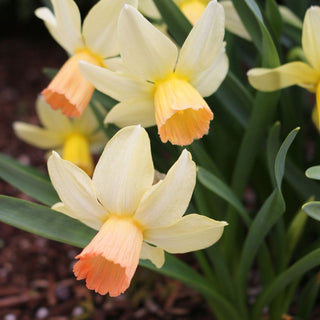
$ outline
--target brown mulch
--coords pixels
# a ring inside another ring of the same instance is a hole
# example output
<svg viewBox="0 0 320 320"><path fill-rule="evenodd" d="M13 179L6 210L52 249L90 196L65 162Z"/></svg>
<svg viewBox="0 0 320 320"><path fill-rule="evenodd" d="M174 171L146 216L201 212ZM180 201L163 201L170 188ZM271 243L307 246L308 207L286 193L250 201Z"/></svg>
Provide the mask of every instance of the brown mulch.
<svg viewBox="0 0 320 320"><path fill-rule="evenodd" d="M199 294L176 281L159 275L143 268L139 268L128 291L119 297L113 298L96 294L86 288L84 282L75 280L72 271L75 256L79 253L80 249L36 236L7 225L0 222L0 319L9 320L49 319L54 320L75 319L213 319L205 302ZM17 159L26 164L30 164L45 170L44 152L26 144L16 138L12 130L12 122L18 120L37 124L34 105L37 95L49 81L41 72L43 67L59 67L67 57L48 35L45 39L26 36L12 37L0 41L0 151ZM0 194L28 199L24 194L0 180Z"/></svg>

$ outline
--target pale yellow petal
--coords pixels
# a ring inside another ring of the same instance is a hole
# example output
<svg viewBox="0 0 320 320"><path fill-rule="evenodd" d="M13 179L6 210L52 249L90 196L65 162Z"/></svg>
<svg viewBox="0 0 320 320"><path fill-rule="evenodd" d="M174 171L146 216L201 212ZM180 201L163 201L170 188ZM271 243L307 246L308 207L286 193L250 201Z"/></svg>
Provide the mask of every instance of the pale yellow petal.
<svg viewBox="0 0 320 320"><path fill-rule="evenodd" d="M223 221L217 221L198 214L191 214L181 218L176 224L167 227L145 230L144 235L144 240L165 250L170 253L184 253L203 249L210 246L219 240L227 223Z"/></svg>
<svg viewBox="0 0 320 320"><path fill-rule="evenodd" d="M310 90L314 89L317 82L318 82L319 76L316 71L309 66L305 63L301 62L291 62L283 65L277 68L271 69L260 68L252 69L247 73L249 82L253 87L259 90L264 91L272 91L294 85L298 85L304 87L310 88Z"/></svg>
<svg viewBox="0 0 320 320"><path fill-rule="evenodd" d="M116 133L106 146L100 158L93 175L93 182L96 188L99 200L111 213L129 215L134 213L143 194L147 189L151 187L154 175L154 171L148 134L141 126L134 126L125 128Z"/></svg>
<svg viewBox="0 0 320 320"><path fill-rule="evenodd" d="M99 90L117 100L122 101L128 99L135 98L149 94L153 89L153 85L145 81L138 79L126 74L122 73L118 73L111 71L107 69L92 65L83 61L79 62L79 68L82 74Z"/></svg>
<svg viewBox="0 0 320 320"><path fill-rule="evenodd" d="M108 214L98 201L97 198L93 183L86 173L71 162L61 159L59 155L54 151L48 160L48 170L51 181L61 200L67 208L78 214L79 220L86 224L87 221L96 221L96 224L99 225L104 222ZM89 226L92 226L91 222Z"/></svg>
<svg viewBox="0 0 320 320"><path fill-rule="evenodd" d="M228 72L229 67L229 63L227 55L226 56L224 45L220 51L219 55L218 55L213 63L209 68L202 72L196 75L196 77L190 80L190 82L200 94L201 96L205 97L209 96L215 92L219 87L225 78Z"/></svg>
<svg viewBox="0 0 320 320"><path fill-rule="evenodd" d="M225 13L225 26L228 31L236 35L249 41L251 41L251 37L250 35L243 24L232 2L233 1L226 0L228 1L222 1L219 3L223 6Z"/></svg>
<svg viewBox="0 0 320 320"><path fill-rule="evenodd" d="M320 72L320 40L319 36L320 24L320 7L316 6L312 6L311 8L307 10L304 20L302 34L302 45L306 58L315 69Z"/></svg>
<svg viewBox="0 0 320 320"><path fill-rule="evenodd" d="M57 29L59 33L60 44L62 45L64 49L70 53L74 53L75 50L83 47L84 45L82 40L81 31L81 19L79 10L76 4L73 0L63 0L65 1L57 0L52 0L52 3L56 20Z"/></svg>
<svg viewBox="0 0 320 320"><path fill-rule="evenodd" d="M55 110L50 107L45 101L42 95L37 98L36 104L36 108L38 116L40 120L40 121L44 127L56 133L66 133L71 131L72 129L72 123L68 117L62 114L60 110Z"/></svg>
<svg viewBox="0 0 320 320"><path fill-rule="evenodd" d="M105 119L105 123L113 123L120 127L124 127L130 125L136 125L140 124L141 126L146 127L154 126L156 123L155 117L154 102L151 97L147 97L144 99L132 99L121 102L114 106L111 110L107 115Z"/></svg>
<svg viewBox="0 0 320 320"><path fill-rule="evenodd" d="M158 10L156 6L153 1L154 0L139 0L138 10L139 8L139 10L143 15L156 20L161 19L161 15Z"/></svg>
<svg viewBox="0 0 320 320"><path fill-rule="evenodd" d="M215 1L211 1L200 18L191 31L181 49L176 69L177 74L180 74L189 78L195 77L195 75L210 67L219 53L222 46L225 30L225 19L223 7Z"/></svg>
<svg viewBox="0 0 320 320"><path fill-rule="evenodd" d="M62 135L58 133L33 125L27 123L19 122L14 122L13 126L15 134L22 140L27 143L36 147L43 149L53 149L58 147L62 145L64 140Z"/></svg>
<svg viewBox="0 0 320 320"><path fill-rule="evenodd" d="M86 46L95 53L103 57L110 57L119 54L119 50L117 30L118 19L121 10L125 4L130 4L136 7L138 0L101 0L90 10L83 23L83 34Z"/></svg>
<svg viewBox="0 0 320 320"><path fill-rule="evenodd" d="M86 213L83 211L75 211L66 206L65 205L64 203L60 202L52 206L52 209L62 213L72 218L80 221L92 228L96 230L100 229L103 223L101 220L97 219L94 215L92 217L90 214Z"/></svg>
<svg viewBox="0 0 320 320"><path fill-rule="evenodd" d="M145 242L142 243L142 244L140 256L140 259L147 259L151 261L157 268L161 268L163 265L165 261L165 259L164 252L162 248L156 247L150 245Z"/></svg>
<svg viewBox="0 0 320 320"><path fill-rule="evenodd" d="M178 54L177 48L175 44L155 27L146 19L133 7L129 5L126 5L120 14L119 23L119 36L120 54L125 64L131 72L141 77L146 80L155 81L163 78L174 70Z"/></svg>
<svg viewBox="0 0 320 320"><path fill-rule="evenodd" d="M184 150L179 158L168 172L164 180L159 182L153 186L151 190L144 195L135 214L135 218L140 224L148 228L156 228L170 225L176 222L185 212L189 204L195 184L196 176L196 167L191 158L191 154L186 150Z"/></svg>

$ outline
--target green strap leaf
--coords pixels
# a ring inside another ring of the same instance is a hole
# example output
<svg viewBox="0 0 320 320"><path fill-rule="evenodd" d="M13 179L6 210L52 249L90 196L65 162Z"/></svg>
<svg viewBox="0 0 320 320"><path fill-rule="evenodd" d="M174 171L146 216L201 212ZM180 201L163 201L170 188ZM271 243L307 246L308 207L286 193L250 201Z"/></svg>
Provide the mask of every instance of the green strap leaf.
<svg viewBox="0 0 320 320"><path fill-rule="evenodd" d="M45 174L34 168L27 166L21 164L13 158L0 154L0 177L4 180L29 196L45 204L50 206L60 201L59 198L50 181L48 175Z"/></svg>

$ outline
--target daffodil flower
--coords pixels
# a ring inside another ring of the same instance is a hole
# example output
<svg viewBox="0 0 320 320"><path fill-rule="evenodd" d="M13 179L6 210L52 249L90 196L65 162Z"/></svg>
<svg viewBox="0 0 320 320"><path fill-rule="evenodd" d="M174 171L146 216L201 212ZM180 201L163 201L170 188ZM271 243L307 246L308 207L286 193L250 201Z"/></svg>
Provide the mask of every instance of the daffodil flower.
<svg viewBox="0 0 320 320"><path fill-rule="evenodd" d="M71 117L75 116L79 117L87 106L91 98L94 88L82 75L78 68L78 61L82 60L98 66L112 68L113 63L113 59L108 59L119 54L117 38L117 24L120 11L125 3L129 3L133 5L137 5L137 0L101 0L90 10L84 21L81 30L81 19L79 9L73 0L52 0L54 15L49 9L44 7L37 9L35 13L40 19L44 20L46 26L53 37L71 56L62 67L56 76L50 83L47 88L42 91L43 96L53 109L61 109L64 114Z"/></svg>
<svg viewBox="0 0 320 320"><path fill-rule="evenodd" d="M228 31L234 34L247 40L251 41L251 38L233 5L232 1L228 0L220 1L220 3L223 7L225 12L225 26ZM206 7L210 0L173 0L180 9L192 24L193 25L198 21L200 17L203 13ZM139 0L139 5L138 7L141 13L148 17L155 19L161 19L161 16L157 8L152 0Z"/></svg>
<svg viewBox="0 0 320 320"><path fill-rule="evenodd" d="M318 113L318 122L320 123L319 111L320 105L320 39L318 33L320 29L320 7L314 6L307 10L303 23L302 42L302 46L306 59L308 63L298 61L288 63L274 69L258 68L249 70L248 77L250 84L255 88L262 91L272 91L295 85L299 86L316 93L316 97Z"/></svg>
<svg viewBox="0 0 320 320"><path fill-rule="evenodd" d="M164 179L153 185L154 171L148 135L141 126L131 126L120 130L107 144L95 169L92 180L80 169L70 162L62 159L54 152L48 160L48 168L51 180L62 202L55 204L54 209L74 218L99 231L91 241L76 258L78 260L73 270L77 279L86 279L87 287L103 295L117 296L125 291L129 286L138 264L139 258L151 260L153 264L159 268L165 263L164 250L171 253L183 253L206 248L216 242L222 235L226 222L218 221L196 214L183 215L189 204L195 184L196 174L196 167L189 152L184 150L177 161L168 172Z"/></svg>
<svg viewBox="0 0 320 320"><path fill-rule="evenodd" d="M172 144L185 145L191 144L194 138L198 139L208 132L210 122L213 118L213 114L203 97L210 96L219 86L224 79L228 70L228 60L226 55L223 41L224 33L224 16L223 7L213 0L208 5L202 16L190 32L179 53L175 44L149 22L132 6L126 4L119 17L119 37L120 55L128 72L115 72L81 61L79 64L81 72L94 84L97 89L120 101L107 116L104 121L114 123L121 127L128 125L140 124L146 127L157 124L161 140L165 143L169 140Z"/></svg>
<svg viewBox="0 0 320 320"><path fill-rule="evenodd" d="M38 126L29 124L22 122L14 122L13 127L16 135L22 140L36 147L47 150L55 150L62 154L63 158L72 162L83 169L90 175L92 175L93 169L93 161L91 153L102 149L106 142L106 138L102 131L98 131L99 126L90 108L87 108L80 119L69 119L58 110L54 110L44 101L42 97L38 97L36 104L37 113L43 128Z"/></svg>

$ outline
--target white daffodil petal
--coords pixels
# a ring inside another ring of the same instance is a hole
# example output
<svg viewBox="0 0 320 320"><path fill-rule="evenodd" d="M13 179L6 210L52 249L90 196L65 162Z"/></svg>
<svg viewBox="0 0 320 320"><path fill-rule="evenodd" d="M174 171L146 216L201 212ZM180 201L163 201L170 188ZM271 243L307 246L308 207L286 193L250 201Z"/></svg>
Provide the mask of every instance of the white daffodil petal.
<svg viewBox="0 0 320 320"><path fill-rule="evenodd" d="M102 221L98 220L93 216L93 217L89 214L83 215L83 212L81 212L75 211L67 207L64 203L60 202L52 206L51 208L72 218L80 221L92 228L96 230L100 229L103 223Z"/></svg>
<svg viewBox="0 0 320 320"><path fill-rule="evenodd" d="M64 205L74 212L77 212L80 221L86 223L87 220L94 221L99 225L104 222L108 214L100 204L97 199L93 184L89 176L82 170L71 162L61 159L59 155L54 151L48 160L48 169L50 178L53 185Z"/></svg>
<svg viewBox="0 0 320 320"><path fill-rule="evenodd" d="M37 98L36 104L36 108L40 121L44 127L52 131L52 132L61 133L66 133L72 130L72 124L69 118L62 114L60 110L55 110L51 108L49 104L46 103L42 95Z"/></svg>
<svg viewBox="0 0 320 320"><path fill-rule="evenodd" d="M110 58L104 59L104 63L106 67L107 68L112 71L118 71L126 73L129 71L123 62L123 60L119 57L113 57L115 58Z"/></svg>
<svg viewBox="0 0 320 320"><path fill-rule="evenodd" d="M138 10L139 8L139 10L143 15L153 19L161 19L161 15L158 10L156 6L153 1L154 0L139 0Z"/></svg>
<svg viewBox="0 0 320 320"><path fill-rule="evenodd" d="M226 0L228 1L222 1L219 3L223 6L225 14L225 26L228 31L236 35L249 41L251 41L251 37L250 35L243 24L232 2L233 1Z"/></svg>
<svg viewBox="0 0 320 320"><path fill-rule="evenodd" d="M137 7L137 0L100 0L89 12L84 21L83 26L83 34L86 45L88 47L97 54L103 57L108 57L117 55L119 51L117 30L118 18L121 10L126 3Z"/></svg>
<svg viewBox="0 0 320 320"><path fill-rule="evenodd" d="M203 249L210 246L219 240L227 223L223 221L217 221L198 214L191 214L181 218L176 224L167 227L147 230L144 233L144 240L161 248L170 253L184 253Z"/></svg>
<svg viewBox="0 0 320 320"><path fill-rule="evenodd" d="M73 124L74 130L76 130L88 136L99 128L99 125L90 105L89 104L83 113L80 117L81 118L74 118L73 120Z"/></svg>
<svg viewBox="0 0 320 320"><path fill-rule="evenodd" d="M164 252L162 248L152 246L144 242L142 244L140 256L140 259L147 259L151 261L157 268L161 268L163 265L165 261L165 259Z"/></svg>
<svg viewBox="0 0 320 320"><path fill-rule="evenodd" d="M176 63L178 52L176 45L160 31L156 28L133 7L127 4L122 11L119 18L119 43L121 56L126 66L134 73L146 80L155 81L163 78L173 72Z"/></svg>
<svg viewBox="0 0 320 320"><path fill-rule="evenodd" d="M215 1L210 2L202 15L189 34L181 49L179 58L177 63L176 72L188 77L194 77L195 74L203 71L212 65L223 44L223 41L225 29L225 19L223 7Z"/></svg>
<svg viewBox="0 0 320 320"><path fill-rule="evenodd" d="M303 50L307 59L316 70L320 72L320 39L318 33L320 29L320 7L316 6L312 6L311 8L307 10L304 20L302 32L302 44Z"/></svg>
<svg viewBox="0 0 320 320"><path fill-rule="evenodd" d="M119 131L107 144L100 158L93 175L93 182L96 188L99 200L112 214L131 214L135 211L140 200L143 194L152 184L154 172L149 139L147 132L140 126L127 127Z"/></svg>
<svg viewBox="0 0 320 320"><path fill-rule="evenodd" d="M168 172L164 180L159 182L148 192L144 195L134 216L137 221L142 225L148 228L155 228L167 226L174 223L185 213L191 198L195 184L196 176L196 167L191 158L191 154L186 150L184 150L179 158Z"/></svg>
<svg viewBox="0 0 320 320"><path fill-rule="evenodd" d="M213 64L209 68L202 72L196 75L196 78L190 79L190 83L197 89L201 96L205 97L209 96L215 92L219 87L225 78L228 72L229 64L228 58L223 47L220 52Z"/></svg>
<svg viewBox="0 0 320 320"><path fill-rule="evenodd" d="M272 69L258 68L249 70L247 74L248 76L249 83L255 88L262 91L272 91L287 87L293 85L298 85L311 88L315 86L318 81L319 76L315 70L305 63L301 62L292 62L283 65L279 67Z"/></svg>
<svg viewBox="0 0 320 320"><path fill-rule="evenodd" d="M44 129L40 127L33 125L21 122L13 122L13 128L15 133L19 138L25 142L29 143L29 144L42 149L53 149L62 145L64 140L62 135L53 131Z"/></svg>
<svg viewBox="0 0 320 320"><path fill-rule="evenodd" d="M113 72L107 69L92 65L83 61L79 61L79 68L82 74L99 90L117 100L122 101L128 99L142 97L153 90L153 85L145 81L140 80L131 76L125 74Z"/></svg>
<svg viewBox="0 0 320 320"><path fill-rule="evenodd" d="M82 39L81 30L81 19L79 10L76 4L73 0L52 0L52 3L56 20L57 28L59 31L60 44L70 53L74 53L75 50L84 46Z"/></svg>
<svg viewBox="0 0 320 320"><path fill-rule="evenodd" d="M107 115L105 119L105 123L113 123L120 127L124 127L130 125L137 125L139 124L144 127L148 127L156 125L154 105L153 99L149 98L145 99L132 99L121 102L114 106L111 110Z"/></svg>

